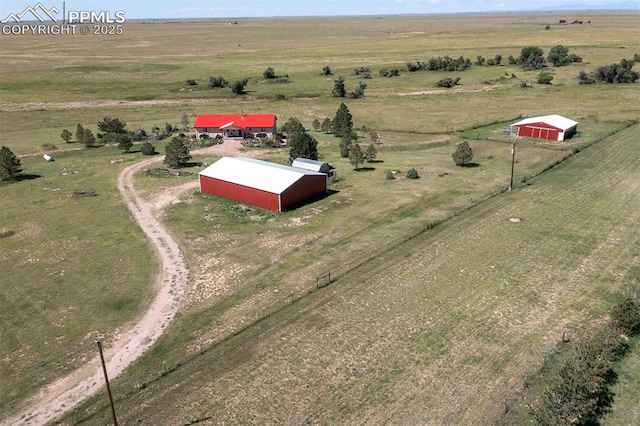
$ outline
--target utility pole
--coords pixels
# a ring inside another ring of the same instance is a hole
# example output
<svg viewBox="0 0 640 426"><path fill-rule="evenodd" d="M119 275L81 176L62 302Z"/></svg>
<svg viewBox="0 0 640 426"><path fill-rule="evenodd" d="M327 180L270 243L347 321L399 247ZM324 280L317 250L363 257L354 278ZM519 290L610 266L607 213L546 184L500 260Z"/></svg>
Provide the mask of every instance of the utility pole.
<svg viewBox="0 0 640 426"><path fill-rule="evenodd" d="M105 363L101 344L100 340L95 340L96 344L97 344L100 356L105 382L111 410L113 425L118 426L114 404L108 377Z"/></svg>
<svg viewBox="0 0 640 426"><path fill-rule="evenodd" d="M513 190L514 184L514 173L515 153L515 146L516 144L515 139L512 144L511 152L512 154L511 173L510 184L509 191Z"/></svg>

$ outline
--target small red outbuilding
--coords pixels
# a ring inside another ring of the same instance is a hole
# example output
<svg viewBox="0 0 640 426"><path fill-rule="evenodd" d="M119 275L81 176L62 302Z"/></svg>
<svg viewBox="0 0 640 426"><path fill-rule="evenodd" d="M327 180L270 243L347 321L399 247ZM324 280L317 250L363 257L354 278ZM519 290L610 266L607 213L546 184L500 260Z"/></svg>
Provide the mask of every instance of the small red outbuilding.
<svg viewBox="0 0 640 426"><path fill-rule="evenodd" d="M260 207L280 212L291 209L327 192L327 174L250 158L236 157L223 157L199 173L200 192L206 193L247 203Z"/></svg>
<svg viewBox="0 0 640 426"><path fill-rule="evenodd" d="M578 122L572 120L558 115L549 115L545 116L533 117L522 120L511 125L511 134L523 137L527 137L550 140L561 141L568 139L576 133Z"/></svg>

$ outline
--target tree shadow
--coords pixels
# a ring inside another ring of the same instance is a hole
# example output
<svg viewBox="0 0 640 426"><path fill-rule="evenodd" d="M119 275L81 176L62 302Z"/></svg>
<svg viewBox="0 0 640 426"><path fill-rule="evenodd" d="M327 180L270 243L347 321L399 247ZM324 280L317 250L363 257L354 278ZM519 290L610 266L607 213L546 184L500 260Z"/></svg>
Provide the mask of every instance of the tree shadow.
<svg viewBox="0 0 640 426"><path fill-rule="evenodd" d="M376 168L372 167L359 167L361 168L354 169L354 171L359 172L368 172L376 170Z"/></svg>
<svg viewBox="0 0 640 426"><path fill-rule="evenodd" d="M287 210L287 211L291 211L296 210L309 204L311 204L325 199L331 196L340 192L340 191L332 189L327 189L326 192L325 192L307 200L303 201Z"/></svg>
<svg viewBox="0 0 640 426"><path fill-rule="evenodd" d="M13 179L15 182L19 182L25 180L32 180L37 179L42 177L42 175L36 174L22 174L18 176L17 176Z"/></svg>
<svg viewBox="0 0 640 426"><path fill-rule="evenodd" d="M467 163L460 165L460 167L469 168L473 168L478 167L481 165L478 163L472 162L471 163Z"/></svg>
<svg viewBox="0 0 640 426"><path fill-rule="evenodd" d="M384 160L380 160L374 159L375 160L368 161L368 163L373 164L380 163L384 163Z"/></svg>

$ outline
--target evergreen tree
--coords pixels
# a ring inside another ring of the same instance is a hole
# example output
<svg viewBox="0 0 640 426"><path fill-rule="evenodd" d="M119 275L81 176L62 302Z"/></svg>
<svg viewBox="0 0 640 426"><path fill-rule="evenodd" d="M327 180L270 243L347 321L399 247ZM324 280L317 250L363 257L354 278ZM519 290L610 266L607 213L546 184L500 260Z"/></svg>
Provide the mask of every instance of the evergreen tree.
<svg viewBox="0 0 640 426"><path fill-rule="evenodd" d="M80 122L77 126L76 132L75 135L77 141L81 143L84 135L84 128Z"/></svg>
<svg viewBox="0 0 640 426"><path fill-rule="evenodd" d="M468 163L473 159L473 153L471 148L468 143L465 141L457 145L457 149L452 155L454 161L457 166L463 166Z"/></svg>
<svg viewBox="0 0 640 426"><path fill-rule="evenodd" d="M346 135L341 138L340 147L340 154L342 158L346 158L349 156L349 152L351 148L352 141L348 134Z"/></svg>
<svg viewBox="0 0 640 426"><path fill-rule="evenodd" d="M143 155L152 155L156 154L155 148L154 147L150 142L146 141L141 145L141 151Z"/></svg>
<svg viewBox="0 0 640 426"><path fill-rule="evenodd" d="M374 145L370 144L367 149L365 153L365 157L366 161L370 163L374 161L376 157L377 153L377 151Z"/></svg>
<svg viewBox="0 0 640 426"><path fill-rule="evenodd" d="M303 130L295 133L292 137L287 140L290 147L290 162L297 158L305 158L314 160L318 160L317 140L311 136Z"/></svg>
<svg viewBox="0 0 640 426"><path fill-rule="evenodd" d="M2 146L0 149L0 180L5 181L18 177L22 172L21 166L21 162L8 147Z"/></svg>
<svg viewBox="0 0 640 426"><path fill-rule="evenodd" d="M336 113L332 123L332 131L335 136L342 137L350 134L353 126L352 120L352 116L349 111L347 106L343 103L341 103Z"/></svg>
<svg viewBox="0 0 640 426"><path fill-rule="evenodd" d="M93 147L94 147L96 143L96 139L91 130L89 129L84 129L83 132L80 142L88 148Z"/></svg>
<svg viewBox="0 0 640 426"><path fill-rule="evenodd" d="M315 118L312 123L312 125L313 127L316 132L320 130L321 125L320 121L316 118Z"/></svg>
<svg viewBox="0 0 640 426"><path fill-rule="evenodd" d="M133 143L130 137L126 135L122 135L124 136L121 136L119 141L118 144L118 148L123 150L128 153L132 147Z"/></svg>
<svg viewBox="0 0 640 426"><path fill-rule="evenodd" d="M341 75L340 74L336 80L334 80L334 87L332 91L332 95L335 97L345 97L346 95L345 82L345 78Z"/></svg>
<svg viewBox="0 0 640 426"><path fill-rule="evenodd" d="M357 171L359 168L359 164L363 163L364 159L364 156L362 151L359 145L358 144L354 144L352 148L349 150L349 154L348 155L350 164L354 166Z"/></svg>
<svg viewBox="0 0 640 426"><path fill-rule="evenodd" d="M296 133L305 131L304 127L300 121L296 117L292 117L282 126L282 130L286 133L288 138L292 138Z"/></svg>
<svg viewBox="0 0 640 426"><path fill-rule="evenodd" d="M171 167L176 168L180 167L184 165L192 158L187 147L186 147L181 139L174 137L165 147L165 158L164 163Z"/></svg>
<svg viewBox="0 0 640 426"><path fill-rule="evenodd" d="M97 123L97 126L99 130L107 134L113 134L120 135L126 133L125 126L126 128L126 123L117 118L105 117L103 120Z"/></svg>
<svg viewBox="0 0 640 426"><path fill-rule="evenodd" d="M325 133L331 133L332 131L332 120L328 117L324 119L321 125L321 131L323 131Z"/></svg>
<svg viewBox="0 0 640 426"><path fill-rule="evenodd" d="M65 129L64 129L61 134L61 138L68 144L73 135L72 134L69 130Z"/></svg>

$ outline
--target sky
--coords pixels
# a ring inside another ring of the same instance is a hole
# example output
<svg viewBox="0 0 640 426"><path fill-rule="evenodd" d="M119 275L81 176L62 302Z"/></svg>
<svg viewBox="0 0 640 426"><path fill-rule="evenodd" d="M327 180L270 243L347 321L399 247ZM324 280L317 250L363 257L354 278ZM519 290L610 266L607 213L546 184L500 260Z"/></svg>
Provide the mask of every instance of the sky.
<svg viewBox="0 0 640 426"><path fill-rule="evenodd" d="M66 11L74 10L97 11L124 11L127 19L213 18L267 17L278 16L370 15L453 13L494 12L549 10L566 10L573 6L577 9L594 8L618 8L622 4L627 4L625 8L640 10L640 0L540 0L534 1L484 0L166 0L144 1L118 0L0 0L0 20L4 20L10 13L20 13L30 6L35 7L39 2L48 9L55 7L62 11L63 2Z"/></svg>

